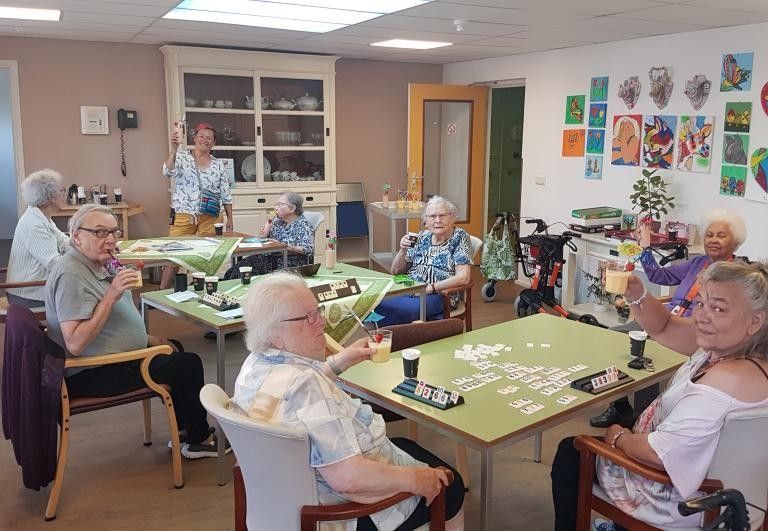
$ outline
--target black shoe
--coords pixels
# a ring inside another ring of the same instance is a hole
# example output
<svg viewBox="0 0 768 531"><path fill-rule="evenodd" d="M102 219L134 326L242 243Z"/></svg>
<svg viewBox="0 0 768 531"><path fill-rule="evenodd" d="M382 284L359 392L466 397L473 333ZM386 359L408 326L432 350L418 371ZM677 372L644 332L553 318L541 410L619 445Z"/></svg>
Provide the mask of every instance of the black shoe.
<svg viewBox="0 0 768 531"><path fill-rule="evenodd" d="M606 428L614 424L618 424L626 427L631 428L634 418L632 409L621 411L620 412L612 403L605 411L600 414L590 418L590 425L594 427Z"/></svg>

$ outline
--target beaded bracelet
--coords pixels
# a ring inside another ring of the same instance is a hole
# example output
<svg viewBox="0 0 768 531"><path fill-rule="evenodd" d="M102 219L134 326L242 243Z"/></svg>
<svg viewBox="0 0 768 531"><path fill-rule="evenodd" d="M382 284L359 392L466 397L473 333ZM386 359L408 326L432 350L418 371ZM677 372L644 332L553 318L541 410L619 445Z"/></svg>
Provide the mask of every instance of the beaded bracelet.
<svg viewBox="0 0 768 531"><path fill-rule="evenodd" d="M625 432L623 429L615 435L614 436L610 444L611 447L615 449L617 448L616 444L619 438L625 434Z"/></svg>
<svg viewBox="0 0 768 531"><path fill-rule="evenodd" d="M633 301L632 301L627 302L631 305L639 305L644 299L648 293L647 289L644 284L643 287L643 292L639 298Z"/></svg>

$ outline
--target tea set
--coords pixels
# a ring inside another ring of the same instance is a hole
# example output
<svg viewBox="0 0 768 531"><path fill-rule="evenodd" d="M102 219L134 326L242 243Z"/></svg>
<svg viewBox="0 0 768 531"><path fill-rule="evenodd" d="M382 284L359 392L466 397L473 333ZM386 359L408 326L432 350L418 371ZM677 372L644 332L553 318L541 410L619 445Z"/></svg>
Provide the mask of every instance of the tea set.
<svg viewBox="0 0 768 531"><path fill-rule="evenodd" d="M296 100L283 97L276 101L272 101L266 96L262 97L260 105L262 110L273 109L283 111L290 111L295 109L301 111L314 111L322 107L323 100L320 100L306 92L305 95L295 99ZM199 100L189 96L185 98L185 105L188 107L194 107L201 106L205 108L233 109L233 101L222 99L207 99ZM245 96L244 104L246 108L252 110L255 104L253 96Z"/></svg>

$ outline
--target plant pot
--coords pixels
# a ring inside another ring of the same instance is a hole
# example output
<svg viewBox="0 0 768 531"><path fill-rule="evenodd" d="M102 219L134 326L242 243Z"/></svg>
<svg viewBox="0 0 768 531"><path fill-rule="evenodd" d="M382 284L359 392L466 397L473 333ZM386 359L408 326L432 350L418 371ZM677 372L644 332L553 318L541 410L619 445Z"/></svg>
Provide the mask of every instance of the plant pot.
<svg viewBox="0 0 768 531"><path fill-rule="evenodd" d="M655 220L651 222L651 229L653 233L657 233L658 234L661 228L661 221L657 221Z"/></svg>

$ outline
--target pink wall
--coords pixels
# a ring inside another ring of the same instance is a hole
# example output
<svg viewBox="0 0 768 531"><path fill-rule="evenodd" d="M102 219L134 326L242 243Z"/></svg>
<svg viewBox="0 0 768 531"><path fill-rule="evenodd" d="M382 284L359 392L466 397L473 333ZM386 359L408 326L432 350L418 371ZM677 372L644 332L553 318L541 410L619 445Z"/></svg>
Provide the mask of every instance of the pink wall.
<svg viewBox="0 0 768 531"><path fill-rule="evenodd" d="M18 61L25 167L27 173L47 166L62 171L69 184L75 182L82 185L107 184L110 189L120 185L126 199L145 205L148 213L131 218L132 236L158 235L166 232L169 198L167 180L161 175L160 168L167 151L164 76L162 55L154 45L126 44L28 38L0 37L0 58ZM396 188L405 184L407 121L407 83L412 82L441 82L442 66L359 60L340 60L337 64L337 182L364 181L368 200L378 200L382 183L389 182ZM109 106L110 135L80 135L79 109L81 105ZM116 110L121 107L137 110L140 128L126 132L127 179L120 175L120 137L116 122Z"/></svg>

